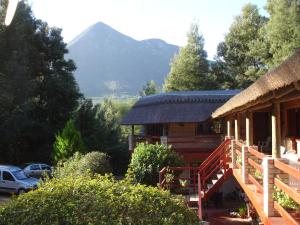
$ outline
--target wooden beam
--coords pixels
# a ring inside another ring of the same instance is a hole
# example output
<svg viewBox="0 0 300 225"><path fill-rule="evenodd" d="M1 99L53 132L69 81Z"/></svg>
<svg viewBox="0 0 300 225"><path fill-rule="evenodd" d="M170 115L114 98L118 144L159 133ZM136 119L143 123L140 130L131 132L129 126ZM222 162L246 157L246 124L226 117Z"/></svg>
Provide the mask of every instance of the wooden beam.
<svg viewBox="0 0 300 225"><path fill-rule="evenodd" d="M240 119L238 113L237 115L234 122L235 122L235 139L237 142L240 138Z"/></svg>
<svg viewBox="0 0 300 225"><path fill-rule="evenodd" d="M272 108L272 119L271 117L272 125L272 157L275 158L280 158L280 151L281 139L281 135L280 116L280 103L276 102L277 103L273 103Z"/></svg>
<svg viewBox="0 0 300 225"><path fill-rule="evenodd" d="M248 146L253 145L253 113L250 111L249 110L246 114L246 145Z"/></svg>
<svg viewBox="0 0 300 225"><path fill-rule="evenodd" d="M227 137L231 138L229 137L231 137L231 121L229 118L227 121Z"/></svg>

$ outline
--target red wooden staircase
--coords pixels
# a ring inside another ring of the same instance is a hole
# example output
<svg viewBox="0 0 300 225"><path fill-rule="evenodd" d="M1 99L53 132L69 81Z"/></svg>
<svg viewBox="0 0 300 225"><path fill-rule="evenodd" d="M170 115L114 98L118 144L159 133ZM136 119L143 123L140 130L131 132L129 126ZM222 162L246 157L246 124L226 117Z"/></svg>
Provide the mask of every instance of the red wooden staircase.
<svg viewBox="0 0 300 225"><path fill-rule="evenodd" d="M160 172L160 186L165 189L167 181L166 176L167 172L172 172L177 176L175 176L172 184L176 186L175 188L180 188L177 181L181 180L186 180L188 183L188 193L182 193L185 194L188 205L197 205L199 218L202 219L202 202L207 200L217 191L232 172L232 168L229 168L230 148L230 139L227 139L219 145L205 160L198 168L188 167L176 167L163 168ZM201 198L199 198L199 193L201 193ZM190 175L187 178L186 174ZM170 189L170 184L168 186Z"/></svg>

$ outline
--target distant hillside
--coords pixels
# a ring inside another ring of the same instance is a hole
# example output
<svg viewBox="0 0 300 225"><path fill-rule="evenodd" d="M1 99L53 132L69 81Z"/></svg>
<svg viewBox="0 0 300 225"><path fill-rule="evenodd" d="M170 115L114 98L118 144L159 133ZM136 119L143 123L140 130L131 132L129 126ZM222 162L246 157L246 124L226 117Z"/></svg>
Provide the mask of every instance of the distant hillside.
<svg viewBox="0 0 300 225"><path fill-rule="evenodd" d="M135 95L147 81L152 80L161 85L169 71L170 60L178 50L178 46L169 44L159 39L151 39L138 41L117 31L103 23L100 22L90 27L73 40L68 44L69 52L68 57L74 60L77 66L77 70L75 76L82 92L87 96L101 96L111 94L124 94Z"/></svg>

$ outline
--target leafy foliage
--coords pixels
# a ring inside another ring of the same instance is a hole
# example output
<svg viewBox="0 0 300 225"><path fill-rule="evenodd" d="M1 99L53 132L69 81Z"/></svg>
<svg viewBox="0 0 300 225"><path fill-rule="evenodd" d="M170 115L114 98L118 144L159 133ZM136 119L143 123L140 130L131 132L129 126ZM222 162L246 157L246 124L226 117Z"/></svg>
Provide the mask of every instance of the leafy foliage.
<svg viewBox="0 0 300 225"><path fill-rule="evenodd" d="M112 171L111 167L109 163L109 158L106 154L101 152L93 151L83 155L78 152L77 152L71 157L67 160L62 162L59 162L55 169L53 176L59 178L71 176L75 177L83 175L90 176L94 176L97 174L103 175L107 173L111 173Z"/></svg>
<svg viewBox="0 0 300 225"><path fill-rule="evenodd" d="M204 39L202 35L199 35L199 31L198 25L194 23L191 26L191 28L188 34L188 42L186 46L180 49L179 53L173 59L171 63L171 69L165 81L164 87L164 91L168 92L175 91L193 90L206 89L205 81L207 80L208 70L207 54L204 48Z"/></svg>
<svg viewBox="0 0 300 225"><path fill-rule="evenodd" d="M275 186L275 191L273 195L273 199L281 205L282 207L290 209L295 209L299 210L300 208L299 204L298 204L284 192L276 187Z"/></svg>
<svg viewBox="0 0 300 225"><path fill-rule="evenodd" d="M76 152L83 152L85 149L83 141L80 133L75 127L74 122L73 120L69 120L66 125L62 132L57 134L55 142L53 147L54 151L54 155L53 157L56 162L60 161L61 160L66 160L70 157Z"/></svg>
<svg viewBox="0 0 300 225"><path fill-rule="evenodd" d="M152 81L148 81L146 85L144 85L142 91L139 92L140 96L144 96L156 94L158 93L158 88L155 82L156 81L150 80Z"/></svg>
<svg viewBox="0 0 300 225"><path fill-rule="evenodd" d="M196 213L189 209L187 207L182 199L171 195L168 191L159 190L158 188L144 186L139 184L133 185L128 180L116 181L111 177L105 176L100 176L93 178L80 176L76 178L70 177L59 179L55 178L44 184L39 189L30 192L12 200L0 208L0 224L12 225L17 224L27 225L32 224L57 225L61 224L86 225L96 224L125 225L146 225L150 224L171 225L184 224L195 225L199 223Z"/></svg>
<svg viewBox="0 0 300 225"><path fill-rule="evenodd" d="M73 60L65 60L63 55L67 53L66 45L61 36L61 30L57 28L51 28L45 22L35 19L30 8L24 1L20 1L12 23L8 27L0 26L0 96L0 131L1 135L0 144L0 151L3 162L12 163L19 163L29 161L50 161L55 133L62 129L69 118L77 106L80 95L78 87L72 73L76 68Z"/></svg>
<svg viewBox="0 0 300 225"><path fill-rule="evenodd" d="M254 40L258 39L259 35L259 31L261 27L263 27L266 22L266 18L260 15L257 6L250 4L248 4L243 7L241 15L237 16L234 21L230 28L228 33L225 38L225 41L219 44L218 49L218 56L217 60L222 65L223 60L227 66L222 68L224 72L225 80L226 81L234 82L229 87L246 88L253 82L262 74L266 71L264 64L254 55L250 55L250 48ZM220 67L213 67L213 73L218 75ZM222 82L225 89L229 85ZM224 78L217 76L222 81L224 81Z"/></svg>
<svg viewBox="0 0 300 225"><path fill-rule="evenodd" d="M126 172L129 161L128 143L127 138L130 132L127 127L124 127L120 125L121 120L133 104L133 101L119 101L111 99L106 99L99 105L94 106L90 100L85 100L81 102L79 110L74 114L75 124L81 133L88 150L99 149L106 153L110 156L110 162L113 168L114 174L123 174Z"/></svg>
<svg viewBox="0 0 300 225"><path fill-rule="evenodd" d="M159 144L158 143L154 144L140 143L136 147L131 160L129 167L129 173L133 175L136 181L144 184L151 185L157 185L159 176L159 172L163 167L170 166L178 166L183 165L182 159L176 152L171 149L171 146L167 146Z"/></svg>
<svg viewBox="0 0 300 225"><path fill-rule="evenodd" d="M269 45L272 56L269 60L265 60L265 63L271 67L275 66L279 64L294 52L295 48L300 47L300 6L298 0L268 0L266 8L270 16L269 21L266 25L265 32L265 37L263 41Z"/></svg>
<svg viewBox="0 0 300 225"><path fill-rule="evenodd" d="M54 160L57 162L61 160L63 161L68 159L70 157L76 152L84 152L85 148L80 133L76 128L73 120L69 120L64 128L61 132L56 135L55 140L53 147L54 151L53 156Z"/></svg>

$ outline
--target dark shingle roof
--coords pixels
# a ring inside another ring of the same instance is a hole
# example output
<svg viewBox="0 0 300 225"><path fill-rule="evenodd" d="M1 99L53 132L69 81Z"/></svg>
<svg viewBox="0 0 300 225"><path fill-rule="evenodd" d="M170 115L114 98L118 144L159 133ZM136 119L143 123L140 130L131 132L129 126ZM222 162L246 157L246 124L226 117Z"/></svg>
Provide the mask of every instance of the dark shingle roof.
<svg viewBox="0 0 300 225"><path fill-rule="evenodd" d="M214 91L180 91L147 96L140 99L132 108L122 120L122 125L139 124L171 123L188 122L199 122L204 121L210 117L212 112L225 103L225 102L240 91L236 90L216 90Z"/></svg>

